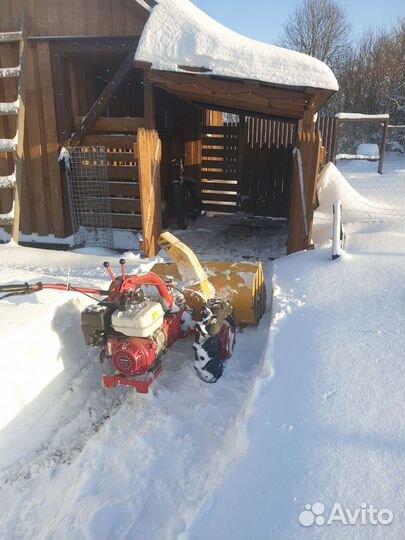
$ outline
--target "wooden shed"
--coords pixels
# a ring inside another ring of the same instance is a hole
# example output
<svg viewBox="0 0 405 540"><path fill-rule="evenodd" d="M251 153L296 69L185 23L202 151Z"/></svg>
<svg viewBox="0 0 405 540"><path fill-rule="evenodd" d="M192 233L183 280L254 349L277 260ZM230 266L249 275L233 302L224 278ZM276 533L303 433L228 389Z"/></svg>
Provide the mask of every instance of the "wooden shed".
<svg viewBox="0 0 405 540"><path fill-rule="evenodd" d="M289 253L310 245L316 182L322 156L320 135L314 130L314 116L337 89L336 80L319 64L309 65L307 72L319 70L321 84L307 84L305 68L301 79L284 82L278 73L300 71L308 57L287 51L281 53L259 49L262 64L270 64L274 57L279 64L259 66L257 76L245 67L221 71L221 61L214 65L210 51L220 25L214 21L210 31L206 15L187 2L164 0L156 4L154 0L87 0L83 3L76 0L4 0L0 23L0 103L15 104L20 91L20 107L10 112L10 106L0 107L0 140L15 140L15 147L0 146L0 215L10 216L15 191L21 203L19 230L26 235L36 233L41 237L53 235L55 244L72 234L71 212L65 171L57 159L63 147L91 148L97 146L107 150L105 165L108 182L112 227L132 231L143 230L145 251L150 255L156 252L161 223L161 199L170 176L169 163L173 156L185 155L188 172L199 180L207 209L237 212L244 197L259 198L258 188L252 187L258 176L246 163L256 159L266 186L265 215L289 218ZM270 181L267 174L275 154L253 155L243 143L253 118L282 123L291 127L288 137L290 161ZM206 33L206 51L193 50L193 41L182 43L182 34L197 26L197 31ZM297 159L293 175L292 146L298 146L304 175L300 178ZM162 22L168 15L179 25L176 39ZM16 153L21 165L16 190L8 179L13 176ZM227 125L223 113L235 113L240 121L235 125ZM172 50L172 56L161 58L162 47ZM18 125L23 138L18 151ZM19 65L21 69L14 75L9 68ZM19 34L23 14L26 28ZM191 46L190 54L184 54L184 47ZM281 195L275 197L277 181ZM239 54L231 49L226 54ZM249 45L241 44L241 52ZM291 61L291 69L284 68Z"/></svg>

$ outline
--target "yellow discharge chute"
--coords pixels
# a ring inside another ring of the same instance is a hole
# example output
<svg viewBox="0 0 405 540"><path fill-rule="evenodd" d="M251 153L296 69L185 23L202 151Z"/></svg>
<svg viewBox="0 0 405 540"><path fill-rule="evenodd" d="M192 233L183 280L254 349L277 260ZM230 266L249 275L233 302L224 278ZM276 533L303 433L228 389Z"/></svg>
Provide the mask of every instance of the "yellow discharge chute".
<svg viewBox="0 0 405 540"><path fill-rule="evenodd" d="M241 325L257 325L266 308L266 291L262 264L250 262L213 262L201 263L191 249L169 232L163 232L159 238L159 245L166 250L174 263L158 263L151 270L163 278L171 278L180 285L186 298L187 304L194 309L197 316L203 303L211 298L218 298L229 301L233 307L233 312L236 324Z"/></svg>

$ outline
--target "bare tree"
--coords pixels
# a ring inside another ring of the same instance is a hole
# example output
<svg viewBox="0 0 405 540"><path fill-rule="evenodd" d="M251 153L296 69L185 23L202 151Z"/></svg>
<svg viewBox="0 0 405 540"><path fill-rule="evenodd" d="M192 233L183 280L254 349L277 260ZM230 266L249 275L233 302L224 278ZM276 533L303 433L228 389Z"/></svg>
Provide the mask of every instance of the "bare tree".
<svg viewBox="0 0 405 540"><path fill-rule="evenodd" d="M349 49L351 25L343 9L333 0L303 0L301 5L296 8L285 25L281 43L284 47L308 54L325 62L332 67L336 67L342 62Z"/></svg>
<svg viewBox="0 0 405 540"><path fill-rule="evenodd" d="M405 117L405 19L399 21L397 25L389 30L367 30L360 38L358 42L347 57L340 74L339 79L341 89L339 99L341 110L352 112L379 113L387 111L390 115L393 123L404 123Z"/></svg>

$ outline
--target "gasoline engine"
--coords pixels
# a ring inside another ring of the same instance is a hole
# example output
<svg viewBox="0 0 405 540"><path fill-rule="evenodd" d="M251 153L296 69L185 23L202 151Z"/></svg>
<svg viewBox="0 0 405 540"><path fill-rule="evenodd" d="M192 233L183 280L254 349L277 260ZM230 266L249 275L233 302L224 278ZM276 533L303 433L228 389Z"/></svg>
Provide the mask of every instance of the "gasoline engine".
<svg viewBox="0 0 405 540"><path fill-rule="evenodd" d="M150 385L161 371L161 356L174 342L190 333L190 312L180 291L176 291L171 283L152 273L144 274L140 276L125 276L125 261L121 259L122 275L116 278L108 263L104 264L112 280L107 299L88 307L82 312L81 319L83 336L87 345L101 348L100 358L102 362L108 364L113 373L103 376L103 387L110 388L119 385L133 386L138 392L147 392ZM194 348L195 360L195 368L200 378L206 382L214 382L221 376L223 369L223 361L232 355L235 333L231 305L218 299L213 306L207 304L203 319L191 326L195 336ZM159 295L158 299L146 296L143 287L155 286Z"/></svg>

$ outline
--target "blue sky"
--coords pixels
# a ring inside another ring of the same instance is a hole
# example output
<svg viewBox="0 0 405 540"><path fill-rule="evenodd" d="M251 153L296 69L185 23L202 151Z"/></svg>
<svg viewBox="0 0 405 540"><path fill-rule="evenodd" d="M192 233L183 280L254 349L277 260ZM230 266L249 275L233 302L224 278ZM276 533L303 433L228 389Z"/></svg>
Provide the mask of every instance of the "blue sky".
<svg viewBox="0 0 405 540"><path fill-rule="evenodd" d="M243 0L191 0L215 19L236 31L255 39L271 43L277 42L280 35L282 26L296 5L300 5L300 0L253 0L249 1ZM405 0L340 0L339 4L343 7L352 23L354 37L359 36L365 28L371 26L376 28L389 26L395 23L400 16L405 17Z"/></svg>

